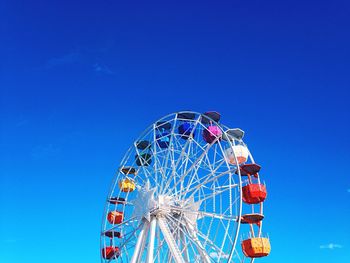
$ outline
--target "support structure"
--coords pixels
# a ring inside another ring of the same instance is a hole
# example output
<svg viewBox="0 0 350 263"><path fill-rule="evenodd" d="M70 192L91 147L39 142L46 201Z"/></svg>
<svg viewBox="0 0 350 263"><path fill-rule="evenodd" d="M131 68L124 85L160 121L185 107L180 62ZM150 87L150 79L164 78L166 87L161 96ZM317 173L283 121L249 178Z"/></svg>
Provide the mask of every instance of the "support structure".
<svg viewBox="0 0 350 263"><path fill-rule="evenodd" d="M186 262L190 262L188 250L186 242L185 234L184 236L183 229L180 233L181 242L183 247L183 251L185 259Z"/></svg>
<svg viewBox="0 0 350 263"><path fill-rule="evenodd" d="M185 263L185 261L182 256L181 252L175 241L173 236L169 229L166 221L163 217L159 217L158 219L157 217L158 224L160 228L167 243L171 253L176 263Z"/></svg>
<svg viewBox="0 0 350 263"><path fill-rule="evenodd" d="M146 263L153 263L154 259L154 252L155 234L157 224L157 220L155 216L153 216L151 220L150 227L150 232L148 248L147 259Z"/></svg>
<svg viewBox="0 0 350 263"><path fill-rule="evenodd" d="M138 263L139 261L140 253L142 250L141 248L147 235L147 233L148 223L144 221L143 224L143 226L139 234L139 235L135 248L133 256L130 263Z"/></svg>

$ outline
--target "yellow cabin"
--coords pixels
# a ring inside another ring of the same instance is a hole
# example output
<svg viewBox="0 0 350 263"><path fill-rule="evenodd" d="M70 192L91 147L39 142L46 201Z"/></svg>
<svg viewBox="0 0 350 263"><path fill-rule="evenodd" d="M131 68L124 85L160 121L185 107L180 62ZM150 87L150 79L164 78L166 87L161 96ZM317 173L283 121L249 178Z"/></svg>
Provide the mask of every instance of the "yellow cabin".
<svg viewBox="0 0 350 263"><path fill-rule="evenodd" d="M119 183L119 188L124 192L131 192L135 190L136 186L133 180L127 178L122 180Z"/></svg>

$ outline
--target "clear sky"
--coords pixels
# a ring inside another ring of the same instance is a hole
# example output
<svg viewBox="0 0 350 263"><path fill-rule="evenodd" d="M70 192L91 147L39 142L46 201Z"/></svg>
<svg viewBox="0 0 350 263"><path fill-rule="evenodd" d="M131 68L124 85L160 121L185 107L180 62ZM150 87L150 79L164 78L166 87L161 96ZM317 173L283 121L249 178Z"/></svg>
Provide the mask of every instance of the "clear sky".
<svg viewBox="0 0 350 263"><path fill-rule="evenodd" d="M186 109L197 111L216 110L222 113L222 123L246 130L246 140L257 162L263 166L261 175L265 178L269 193L266 205L264 229L271 236L272 252L270 257L255 262L286 263L350 262L350 193L349 164L350 36L349 1L322 1L139 1L31 1L3 0L0 4L0 87L1 91L0 204L0 263L79 262L90 263L99 262L99 233L104 203L111 180L124 153L132 142L148 125L165 114Z"/></svg>

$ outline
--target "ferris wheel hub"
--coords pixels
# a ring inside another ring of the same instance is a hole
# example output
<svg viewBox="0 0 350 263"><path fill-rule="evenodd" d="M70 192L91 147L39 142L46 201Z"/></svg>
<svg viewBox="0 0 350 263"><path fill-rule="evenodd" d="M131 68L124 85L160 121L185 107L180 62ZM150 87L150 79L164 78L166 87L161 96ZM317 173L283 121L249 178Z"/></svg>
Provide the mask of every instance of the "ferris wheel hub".
<svg viewBox="0 0 350 263"><path fill-rule="evenodd" d="M147 182L144 187L138 187L138 195L133 204L134 204L135 208L132 215L140 219L144 219L150 222L152 217L164 217L168 216L183 223L183 225L190 225L190 228L196 228L196 222L199 217L199 209L201 202L199 201L195 202L193 197L188 199L179 200L174 196L164 194L160 194L155 197L156 188L150 188L150 184Z"/></svg>

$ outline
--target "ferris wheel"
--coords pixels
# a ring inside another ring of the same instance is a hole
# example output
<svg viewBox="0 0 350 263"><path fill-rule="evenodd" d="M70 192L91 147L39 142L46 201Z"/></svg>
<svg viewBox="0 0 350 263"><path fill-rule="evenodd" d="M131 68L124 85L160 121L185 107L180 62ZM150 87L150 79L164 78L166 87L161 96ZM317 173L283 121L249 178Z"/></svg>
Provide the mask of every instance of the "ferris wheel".
<svg viewBox="0 0 350 263"><path fill-rule="evenodd" d="M115 176L108 195L103 218L101 237L101 262L148 263L156 263L173 262L177 263L212 262L253 262L255 258L267 256L270 252L270 239L262 234L263 204L267 195L266 187L262 182L259 174L261 167L256 163L243 140L244 132L239 128L231 129L221 124L219 112L196 113L189 110L168 115L155 122L134 142L125 155Z"/></svg>

